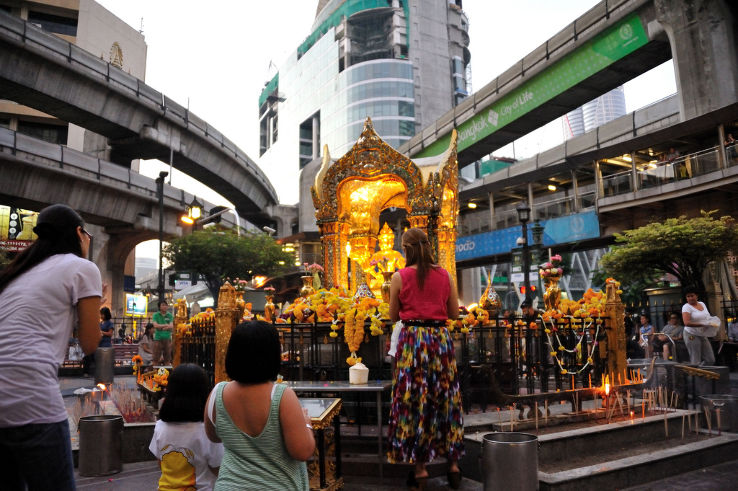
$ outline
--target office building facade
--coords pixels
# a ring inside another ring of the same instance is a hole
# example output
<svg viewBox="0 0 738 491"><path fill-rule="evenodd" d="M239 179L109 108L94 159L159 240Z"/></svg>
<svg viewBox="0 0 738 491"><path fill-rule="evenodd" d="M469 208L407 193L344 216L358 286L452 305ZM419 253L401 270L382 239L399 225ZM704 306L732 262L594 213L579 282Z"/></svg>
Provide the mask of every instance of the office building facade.
<svg viewBox="0 0 738 491"><path fill-rule="evenodd" d="M468 22L461 8L461 0L320 0L318 6L312 32L290 57L279 67L279 72L265 86L259 98L260 138L260 165L270 178L295 191L291 196L279 196L282 202L297 202L299 171L321 154L326 144L336 159L350 149L360 134L366 117L371 117L376 131L390 145L397 147L409 139L421 128L431 123L467 96L467 70L470 59L468 48Z"/></svg>

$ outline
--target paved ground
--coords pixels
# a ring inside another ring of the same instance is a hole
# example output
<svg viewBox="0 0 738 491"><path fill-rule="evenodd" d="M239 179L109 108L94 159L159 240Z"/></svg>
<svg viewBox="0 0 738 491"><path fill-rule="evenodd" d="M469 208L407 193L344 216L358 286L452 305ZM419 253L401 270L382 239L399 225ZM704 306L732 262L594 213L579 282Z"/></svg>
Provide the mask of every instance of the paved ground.
<svg viewBox="0 0 738 491"><path fill-rule="evenodd" d="M738 459L728 462L630 488L629 491L664 490L735 490L738 482ZM124 464L122 472L106 477L82 477L76 474L78 490L98 490L135 491L156 489L160 474L157 461ZM344 488L349 491L390 491L406 489L404 478L385 478L380 485L378 478L358 477L347 477ZM91 387L93 383L91 378L65 378L60 381L62 392L68 396L78 387ZM429 480L427 489L431 491L447 489L445 476ZM478 491L483 489L482 484L465 478L460 489L467 491ZM732 372L730 376L732 393L738 395L738 372ZM115 377L118 383L132 383L133 377ZM474 414L466 419L470 422L475 418Z"/></svg>

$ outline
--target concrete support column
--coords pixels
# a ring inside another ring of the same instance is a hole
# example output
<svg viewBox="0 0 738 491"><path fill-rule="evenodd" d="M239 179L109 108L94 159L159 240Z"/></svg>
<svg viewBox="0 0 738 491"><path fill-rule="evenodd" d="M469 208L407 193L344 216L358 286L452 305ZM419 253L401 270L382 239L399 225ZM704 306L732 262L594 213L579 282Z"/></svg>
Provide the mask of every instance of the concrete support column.
<svg viewBox="0 0 738 491"><path fill-rule="evenodd" d="M735 28L736 22L734 8L730 6L733 0L654 0L657 20L662 24L670 42L675 72L680 108L681 121L690 119L736 102L738 98L738 53Z"/></svg>
<svg viewBox="0 0 738 491"><path fill-rule="evenodd" d="M635 158L635 152L631 152L631 183L632 191L635 192L639 190L638 175L636 163Z"/></svg>
<svg viewBox="0 0 738 491"><path fill-rule="evenodd" d="M594 170L596 186L595 185L596 193L596 200L604 197L604 190L603 186L601 170L600 165L598 161L594 161Z"/></svg>
<svg viewBox="0 0 738 491"><path fill-rule="evenodd" d="M573 197L573 210L575 213L580 211L581 207L581 202L578 184L578 181L575 170L571 170L572 187Z"/></svg>
<svg viewBox="0 0 738 491"><path fill-rule="evenodd" d="M458 291L460 304L467 305L478 302L481 296L481 268L476 267L459 270L459 287Z"/></svg>
<svg viewBox="0 0 738 491"><path fill-rule="evenodd" d="M489 214L490 226L490 230L494 230L498 227L496 227L495 211L494 203L493 194L491 191L489 194L488 192Z"/></svg>
<svg viewBox="0 0 738 491"><path fill-rule="evenodd" d="M718 165L720 169L724 169L728 167L728 161L726 151L724 144L725 140L725 132L724 125L720 124L718 127L718 142L719 140L718 149Z"/></svg>

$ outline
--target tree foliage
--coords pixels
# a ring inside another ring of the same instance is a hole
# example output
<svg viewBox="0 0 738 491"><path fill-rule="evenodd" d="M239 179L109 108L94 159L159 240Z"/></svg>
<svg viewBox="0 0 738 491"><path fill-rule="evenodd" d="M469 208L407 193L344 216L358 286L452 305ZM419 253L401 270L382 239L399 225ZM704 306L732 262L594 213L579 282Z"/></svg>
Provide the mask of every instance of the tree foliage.
<svg viewBox="0 0 738 491"><path fill-rule="evenodd" d="M226 277L248 279L253 275L271 276L285 271L292 260L291 256L283 251L273 238L262 233L246 232L239 237L234 231L224 230L206 229L172 240L164 249L164 255L172 264L174 269L181 272L188 271L199 274L203 277L216 303L219 289Z"/></svg>
<svg viewBox="0 0 738 491"><path fill-rule="evenodd" d="M659 272L672 274L679 279L683 289L688 286L693 286L704 299L705 286L703 282L703 272L709 263L725 257L729 251L738 251L738 228L732 218L728 216L714 218L715 211L708 212L702 211L701 216L689 219L684 216L668 219L663 222L655 222L639 228L615 234L616 246L602 257L601 266L606 273L621 280L624 285L627 280L646 280Z"/></svg>

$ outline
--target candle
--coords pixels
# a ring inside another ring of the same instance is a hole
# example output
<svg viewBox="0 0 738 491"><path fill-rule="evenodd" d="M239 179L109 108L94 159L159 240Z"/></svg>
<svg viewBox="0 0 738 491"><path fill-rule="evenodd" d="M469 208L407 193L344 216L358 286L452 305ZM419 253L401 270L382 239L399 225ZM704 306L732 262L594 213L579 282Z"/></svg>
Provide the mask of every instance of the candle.
<svg viewBox="0 0 738 491"><path fill-rule="evenodd" d="M682 415L682 420L681 435L681 439L684 440L685 426L685 415Z"/></svg>
<svg viewBox="0 0 738 491"><path fill-rule="evenodd" d="M591 377L591 372L588 376L588 381L590 390L592 388Z"/></svg>
<svg viewBox="0 0 738 491"><path fill-rule="evenodd" d="M510 431L514 431L514 407L513 405L510 411Z"/></svg>
<svg viewBox="0 0 738 491"><path fill-rule="evenodd" d="M645 402L646 401L642 400L642 419L645 419Z"/></svg>
<svg viewBox="0 0 738 491"><path fill-rule="evenodd" d="M572 390L575 389L575 377L572 373L571 380L571 388Z"/></svg>
<svg viewBox="0 0 738 491"><path fill-rule="evenodd" d="M538 404L536 400L535 405L535 427L537 434L538 432Z"/></svg>

